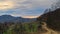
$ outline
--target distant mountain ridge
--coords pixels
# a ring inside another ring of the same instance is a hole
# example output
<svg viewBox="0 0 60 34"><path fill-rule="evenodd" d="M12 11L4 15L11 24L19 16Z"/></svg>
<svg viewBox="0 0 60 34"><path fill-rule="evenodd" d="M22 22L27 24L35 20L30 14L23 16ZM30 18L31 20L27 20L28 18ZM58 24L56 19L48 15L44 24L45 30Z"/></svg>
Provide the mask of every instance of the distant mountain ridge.
<svg viewBox="0 0 60 34"><path fill-rule="evenodd" d="M37 19L35 18L31 18L33 19L28 18L16 17L9 15L3 15L1 16L0 17L0 22L3 22L1 23L6 22L28 22L35 21Z"/></svg>

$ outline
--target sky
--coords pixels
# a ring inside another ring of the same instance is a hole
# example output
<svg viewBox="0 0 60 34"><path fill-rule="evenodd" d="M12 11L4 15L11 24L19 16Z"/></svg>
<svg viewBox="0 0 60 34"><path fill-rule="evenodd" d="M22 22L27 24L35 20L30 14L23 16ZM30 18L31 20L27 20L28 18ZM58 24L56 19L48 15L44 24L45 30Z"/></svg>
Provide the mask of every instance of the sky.
<svg viewBox="0 0 60 34"><path fill-rule="evenodd" d="M0 0L0 15L9 15L16 16L20 16L24 18L35 18L39 16L44 13L45 9L50 8L52 3L53 4L57 1L55 0Z"/></svg>

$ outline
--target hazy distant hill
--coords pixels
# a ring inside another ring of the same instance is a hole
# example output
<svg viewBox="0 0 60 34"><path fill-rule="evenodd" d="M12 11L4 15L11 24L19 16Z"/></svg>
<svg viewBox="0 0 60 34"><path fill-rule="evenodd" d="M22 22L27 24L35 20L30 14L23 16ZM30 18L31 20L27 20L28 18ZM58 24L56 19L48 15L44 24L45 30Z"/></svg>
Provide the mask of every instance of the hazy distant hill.
<svg viewBox="0 0 60 34"><path fill-rule="evenodd" d="M14 17L10 15L3 15L1 16L0 17L0 22L26 22L35 21L36 19L35 18L29 19L31 18L26 18L18 17Z"/></svg>

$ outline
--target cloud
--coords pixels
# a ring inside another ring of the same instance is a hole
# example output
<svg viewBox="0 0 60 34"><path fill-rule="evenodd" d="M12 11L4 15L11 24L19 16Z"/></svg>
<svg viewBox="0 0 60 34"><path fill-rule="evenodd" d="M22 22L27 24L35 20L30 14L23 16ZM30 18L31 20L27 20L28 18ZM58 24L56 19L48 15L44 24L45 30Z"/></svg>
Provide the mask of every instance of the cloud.
<svg viewBox="0 0 60 34"><path fill-rule="evenodd" d="M15 1L15 8L13 9L19 9L23 11L24 9L24 11L27 10L32 10L36 8L47 8L51 7L51 4L56 2L56 0L13 0L11 1Z"/></svg>
<svg viewBox="0 0 60 34"><path fill-rule="evenodd" d="M26 16L24 17L29 16L38 16L42 14L46 8L50 8L52 6L50 5L56 2L56 0L5 0L7 1L12 1L14 3L14 7L10 9L4 10L0 10L1 14L8 14L16 16L21 16L23 17ZM4 1L4 0L3 0L3 1Z"/></svg>
<svg viewBox="0 0 60 34"><path fill-rule="evenodd" d="M47 8L51 6L52 3L56 1L57 0L4 0L7 1L12 1L14 4L14 9L29 9L41 7L46 7L44 8L48 7Z"/></svg>
<svg viewBox="0 0 60 34"><path fill-rule="evenodd" d="M37 18L39 16L23 16L23 18Z"/></svg>

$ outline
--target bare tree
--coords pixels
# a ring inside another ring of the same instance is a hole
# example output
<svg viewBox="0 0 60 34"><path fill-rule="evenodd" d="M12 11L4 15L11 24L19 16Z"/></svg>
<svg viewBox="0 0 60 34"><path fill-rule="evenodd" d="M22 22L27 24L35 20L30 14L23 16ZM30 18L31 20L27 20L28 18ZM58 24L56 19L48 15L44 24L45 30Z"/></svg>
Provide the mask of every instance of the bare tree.
<svg viewBox="0 0 60 34"><path fill-rule="evenodd" d="M51 9L54 10L60 8L60 0L58 0L53 4L52 5Z"/></svg>

